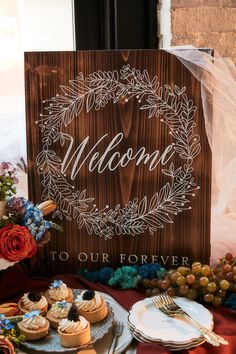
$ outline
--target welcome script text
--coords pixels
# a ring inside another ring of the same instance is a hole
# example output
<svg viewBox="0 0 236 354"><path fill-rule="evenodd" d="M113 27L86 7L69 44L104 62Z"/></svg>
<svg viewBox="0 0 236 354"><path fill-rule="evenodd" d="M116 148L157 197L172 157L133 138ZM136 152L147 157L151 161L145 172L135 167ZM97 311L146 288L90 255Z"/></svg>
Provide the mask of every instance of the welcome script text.
<svg viewBox="0 0 236 354"><path fill-rule="evenodd" d="M74 138L68 134L64 134L65 139L69 141L69 145L62 163L61 171L65 174L72 162L73 163L71 171L71 179L74 180L79 172L83 165L87 162L89 171L91 172L97 169L98 173L102 173L107 169L111 171L116 170L119 166L123 168L128 165L130 161L135 160L136 167L142 163L148 166L149 171L153 171L159 164L165 165L175 153L174 149L172 145L167 146L161 155L159 150L155 150L151 153L146 152L146 147L141 147L135 152L133 148L129 147L126 152L122 155L119 151L115 151L121 144L124 139L124 135L120 132L113 138L106 148L104 152L99 152L100 145L108 137L108 133L102 136L89 151L86 155L82 157L86 147L89 143L90 137L88 136L80 143L78 147L74 148ZM73 148L76 150L72 153Z"/></svg>

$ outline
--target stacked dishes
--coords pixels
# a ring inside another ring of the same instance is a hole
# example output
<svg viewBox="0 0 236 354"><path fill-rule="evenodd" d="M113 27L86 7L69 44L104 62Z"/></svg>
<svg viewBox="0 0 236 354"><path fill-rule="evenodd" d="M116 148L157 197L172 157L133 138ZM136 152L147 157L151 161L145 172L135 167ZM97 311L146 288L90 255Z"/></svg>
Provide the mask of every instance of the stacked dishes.
<svg viewBox="0 0 236 354"><path fill-rule="evenodd" d="M188 349L199 345L205 342L205 340L201 335L197 328L193 326L193 324L186 319L181 317L176 318L169 317L159 310L153 303L151 298L147 298L134 304L129 312L128 323L133 336L140 342L157 343L173 351L177 350ZM213 316L204 306L194 301L185 298L175 297L175 302L194 319L209 330L213 330Z"/></svg>

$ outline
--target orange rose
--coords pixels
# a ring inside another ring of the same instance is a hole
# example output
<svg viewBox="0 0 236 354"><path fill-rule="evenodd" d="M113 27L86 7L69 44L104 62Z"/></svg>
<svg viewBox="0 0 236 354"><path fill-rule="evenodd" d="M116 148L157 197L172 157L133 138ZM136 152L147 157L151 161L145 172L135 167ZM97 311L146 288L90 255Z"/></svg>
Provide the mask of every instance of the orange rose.
<svg viewBox="0 0 236 354"><path fill-rule="evenodd" d="M1 335L0 336L0 352L4 354L16 354L14 348L14 347L10 341L5 337Z"/></svg>
<svg viewBox="0 0 236 354"><path fill-rule="evenodd" d="M9 261L16 262L21 260L25 258L29 258L36 254L37 245L35 240L29 231L27 227L18 225L10 224L0 229L0 258L3 258Z"/></svg>

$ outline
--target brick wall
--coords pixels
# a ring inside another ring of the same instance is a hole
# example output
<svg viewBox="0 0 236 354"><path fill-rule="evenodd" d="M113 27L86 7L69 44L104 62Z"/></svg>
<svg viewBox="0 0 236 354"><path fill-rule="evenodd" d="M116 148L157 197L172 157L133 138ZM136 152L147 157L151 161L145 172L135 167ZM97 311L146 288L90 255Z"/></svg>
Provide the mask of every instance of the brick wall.
<svg viewBox="0 0 236 354"><path fill-rule="evenodd" d="M172 44L173 45L191 44L197 47L208 47L217 49L222 56L227 57L231 57L236 64L236 0L172 0L171 7Z"/></svg>

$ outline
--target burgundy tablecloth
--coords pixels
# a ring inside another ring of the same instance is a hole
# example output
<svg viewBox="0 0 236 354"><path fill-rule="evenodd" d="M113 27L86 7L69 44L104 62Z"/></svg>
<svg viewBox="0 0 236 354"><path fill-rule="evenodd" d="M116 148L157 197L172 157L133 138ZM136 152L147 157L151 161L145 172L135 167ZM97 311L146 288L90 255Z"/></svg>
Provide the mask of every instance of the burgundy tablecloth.
<svg viewBox="0 0 236 354"><path fill-rule="evenodd" d="M43 290L47 288L51 282L52 279L40 278L30 278L25 268L18 264L13 267L8 269L1 274L0 285L0 302L16 301L25 292L33 289L36 290ZM199 354L236 354L236 311L223 308L215 309L211 308L209 309L213 312L215 325L214 328L215 332L218 333L228 340L230 344L227 346L214 347L207 343L193 349L180 351L174 353L188 354L186 353ZM53 278L61 279L65 281L67 285L73 288L89 288L105 292L110 295L119 302L122 306L128 310L135 302L144 298L143 293L135 290L116 290L101 284L94 284L80 277L71 275L60 275ZM151 344L138 343L137 348L137 354L168 354L171 352L159 345Z"/></svg>

